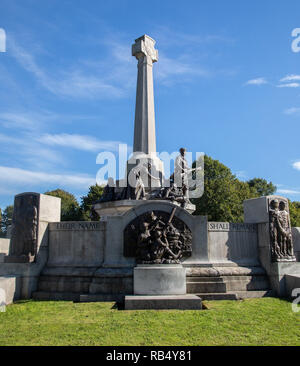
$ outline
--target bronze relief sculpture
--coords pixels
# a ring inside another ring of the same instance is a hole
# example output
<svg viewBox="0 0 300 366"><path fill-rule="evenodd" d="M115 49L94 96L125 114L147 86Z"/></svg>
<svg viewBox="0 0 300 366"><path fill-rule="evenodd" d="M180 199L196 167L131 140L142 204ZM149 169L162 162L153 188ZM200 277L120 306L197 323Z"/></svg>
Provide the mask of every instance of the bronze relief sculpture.
<svg viewBox="0 0 300 366"><path fill-rule="evenodd" d="M185 223L175 216L176 208L174 208L171 214L161 211L151 211L141 215L128 224L124 231L124 256L131 257L136 257L137 263L148 264L165 264L180 263L183 258L191 255L192 251L192 235L190 230Z"/></svg>

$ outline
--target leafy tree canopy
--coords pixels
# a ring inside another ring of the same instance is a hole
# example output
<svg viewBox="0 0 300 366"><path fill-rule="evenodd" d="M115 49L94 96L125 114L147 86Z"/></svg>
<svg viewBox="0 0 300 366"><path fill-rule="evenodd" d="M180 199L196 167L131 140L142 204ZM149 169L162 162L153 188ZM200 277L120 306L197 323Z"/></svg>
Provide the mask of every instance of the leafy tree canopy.
<svg viewBox="0 0 300 366"><path fill-rule="evenodd" d="M13 205L8 205L4 210L1 215L1 236L4 237L6 236L8 226L11 225L12 221L13 213Z"/></svg>
<svg viewBox="0 0 300 366"><path fill-rule="evenodd" d="M104 187L96 184L91 186L90 187L88 192L86 196L81 197L81 208L83 215L83 220L89 221L90 220L99 220L99 217L96 212L92 210L92 206L96 201L100 199L100 198L103 193Z"/></svg>
<svg viewBox="0 0 300 366"><path fill-rule="evenodd" d="M218 221L243 222L243 201L250 198L258 197L262 195L275 193L276 187L270 182L269 184L266 180L258 178L253 179L247 182L240 181L231 171L228 167L218 161L213 159L205 154L204 159L204 194L199 198L192 200L196 207L195 215L207 215L209 221Z"/></svg>
<svg viewBox="0 0 300 366"><path fill-rule="evenodd" d="M296 201L293 202L289 201L290 218L291 222L291 226L294 227L300 227L300 202Z"/></svg>
<svg viewBox="0 0 300 366"><path fill-rule="evenodd" d="M260 178L253 178L247 182L250 187L255 189L257 192L258 196L265 196L274 194L274 193L276 190L276 186L273 185L272 182L267 182L267 180Z"/></svg>
<svg viewBox="0 0 300 366"><path fill-rule="evenodd" d="M68 192L61 189L56 189L56 190L45 192L45 194L52 196L61 198L61 220L64 221L76 221L81 220L82 214L81 209L77 200L74 195Z"/></svg>

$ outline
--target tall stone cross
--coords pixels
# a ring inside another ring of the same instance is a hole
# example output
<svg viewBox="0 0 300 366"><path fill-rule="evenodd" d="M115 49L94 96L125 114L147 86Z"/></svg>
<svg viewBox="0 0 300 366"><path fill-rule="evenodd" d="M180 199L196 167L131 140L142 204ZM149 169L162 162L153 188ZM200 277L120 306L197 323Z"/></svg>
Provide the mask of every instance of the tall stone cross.
<svg viewBox="0 0 300 366"><path fill-rule="evenodd" d="M135 40L135 44L132 45L132 55L136 57L138 61L138 73L137 82L136 101L135 116L134 139L133 152L142 152L148 155L156 152L155 116L154 105L153 78L152 67L154 62L158 61L158 51L154 48L155 42L152 38L144 34L143 36Z"/></svg>

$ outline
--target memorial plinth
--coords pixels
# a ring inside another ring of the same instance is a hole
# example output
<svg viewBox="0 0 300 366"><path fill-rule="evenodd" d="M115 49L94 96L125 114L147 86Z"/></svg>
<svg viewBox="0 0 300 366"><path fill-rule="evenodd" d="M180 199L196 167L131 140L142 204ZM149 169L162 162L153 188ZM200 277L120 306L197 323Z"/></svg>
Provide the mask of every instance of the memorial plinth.
<svg viewBox="0 0 300 366"><path fill-rule="evenodd" d="M48 242L47 229L48 223L51 222L60 220L60 211L61 205L60 198L54 197L47 195L30 192L26 192L15 196L14 205L14 210L12 224L11 241L9 254L3 258L5 263L31 263L36 260L36 256L39 251L40 247L46 246Z"/></svg>
<svg viewBox="0 0 300 366"><path fill-rule="evenodd" d="M186 294L186 269L180 264L159 264L161 265L152 264L148 265L144 264L135 266L134 271L134 296L125 296L125 310L169 309L188 310L198 310L202 309L202 299L196 295Z"/></svg>
<svg viewBox="0 0 300 366"><path fill-rule="evenodd" d="M180 264L161 264L157 265L153 264L145 265L147 264L141 264L134 268L134 295L186 295L186 269Z"/></svg>

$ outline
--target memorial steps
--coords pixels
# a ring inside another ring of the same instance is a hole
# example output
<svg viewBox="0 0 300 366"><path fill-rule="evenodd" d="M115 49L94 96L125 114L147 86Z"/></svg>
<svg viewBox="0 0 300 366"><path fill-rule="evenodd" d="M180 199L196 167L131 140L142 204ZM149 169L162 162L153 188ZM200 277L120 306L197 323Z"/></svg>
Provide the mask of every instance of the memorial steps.
<svg viewBox="0 0 300 366"><path fill-rule="evenodd" d="M97 268L45 268L39 279L37 291L33 293L33 298L37 300L63 300L87 302L92 301L113 301L122 302L125 296L133 294L133 268L121 269L103 269L95 275ZM246 298L272 296L276 294L271 290L267 275L261 267L255 267L250 270L255 274L249 275L249 268L237 267L211 267L209 271L207 267L187 268L187 275L186 280L187 294L193 294L198 296L205 300L234 300ZM230 272L234 273L239 272L239 275L222 275L222 272ZM206 275L208 272L212 273L214 271L220 272L219 276Z"/></svg>

